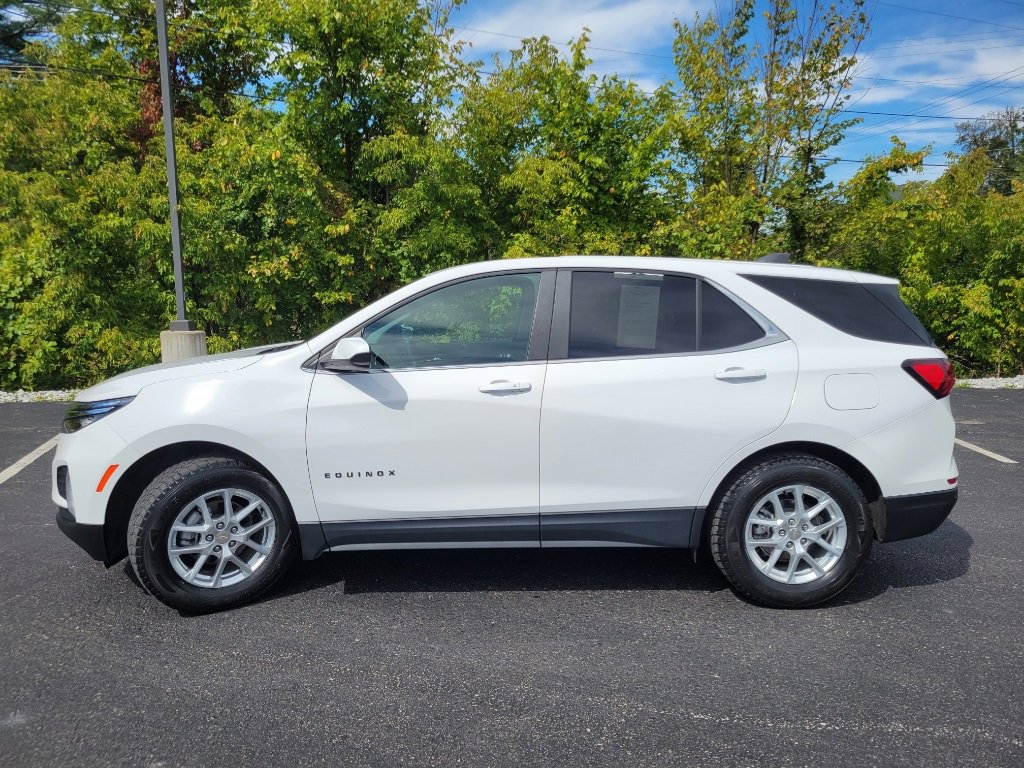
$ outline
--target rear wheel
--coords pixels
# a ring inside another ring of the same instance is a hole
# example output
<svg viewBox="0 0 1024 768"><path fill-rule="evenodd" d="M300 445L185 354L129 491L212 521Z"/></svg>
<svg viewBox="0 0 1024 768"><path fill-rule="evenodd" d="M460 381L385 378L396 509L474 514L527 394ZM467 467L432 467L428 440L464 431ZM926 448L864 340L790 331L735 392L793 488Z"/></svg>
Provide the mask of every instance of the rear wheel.
<svg viewBox="0 0 1024 768"><path fill-rule="evenodd" d="M762 461L746 470L730 485L712 512L710 545L715 562L737 590L754 601L774 607L803 607L829 600L850 584L869 555L874 535L864 494L850 476L831 463L808 455L784 455Z"/></svg>
<svg viewBox="0 0 1024 768"><path fill-rule="evenodd" d="M263 475L233 458L209 457L184 461L162 472L144 491L135 506L129 523L128 546L133 569L141 582L157 598L174 607L191 612L207 612L238 606L255 598L276 582L290 565L297 552L290 508L281 491Z"/></svg>

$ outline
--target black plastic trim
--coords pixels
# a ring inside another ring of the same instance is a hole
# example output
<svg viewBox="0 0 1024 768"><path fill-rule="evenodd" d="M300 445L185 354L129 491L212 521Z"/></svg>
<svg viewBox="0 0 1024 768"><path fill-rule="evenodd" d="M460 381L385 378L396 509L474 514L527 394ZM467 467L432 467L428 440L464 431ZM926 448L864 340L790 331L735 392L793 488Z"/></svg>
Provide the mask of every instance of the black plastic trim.
<svg viewBox="0 0 1024 768"><path fill-rule="evenodd" d="M542 272L538 293L528 355L528 361L532 362L543 361L547 359L555 294L556 270L548 269Z"/></svg>
<svg viewBox="0 0 1024 768"><path fill-rule="evenodd" d="M328 548L322 525L319 523L301 523L297 525L298 530L301 552L303 560L312 560L316 558Z"/></svg>
<svg viewBox="0 0 1024 768"><path fill-rule="evenodd" d="M568 360L569 327L571 296L571 282L573 270L564 268L557 271L554 299L554 305L548 350L548 360Z"/></svg>
<svg viewBox="0 0 1024 768"><path fill-rule="evenodd" d="M56 515L56 521L59 529L70 539L94 559L101 562L107 563L108 557L103 525L79 524L69 510L59 506Z"/></svg>
<svg viewBox="0 0 1024 768"><path fill-rule="evenodd" d="M881 542L892 542L927 535L940 527L952 510L958 500L958 488L954 487L948 490L894 497L885 497L880 504L873 505L876 536Z"/></svg>
<svg viewBox="0 0 1024 768"><path fill-rule="evenodd" d="M515 515L364 521L327 522L321 525L327 548L356 545L421 544L493 542L522 543L529 546L536 546L539 541L539 520L536 514Z"/></svg>
<svg viewBox="0 0 1024 768"><path fill-rule="evenodd" d="M321 523L303 523L298 525L303 559L310 560L333 547L443 544L482 545L501 543L512 545L557 547L577 545L640 546L664 548L698 548L701 544L706 507L643 510L623 510L577 513L559 513L361 521L344 521Z"/></svg>
<svg viewBox="0 0 1024 768"><path fill-rule="evenodd" d="M621 510L574 513L542 513L540 526L542 546L556 546L577 542L598 542L621 545L676 548L690 548L693 544L692 530L697 508L692 507L642 510Z"/></svg>

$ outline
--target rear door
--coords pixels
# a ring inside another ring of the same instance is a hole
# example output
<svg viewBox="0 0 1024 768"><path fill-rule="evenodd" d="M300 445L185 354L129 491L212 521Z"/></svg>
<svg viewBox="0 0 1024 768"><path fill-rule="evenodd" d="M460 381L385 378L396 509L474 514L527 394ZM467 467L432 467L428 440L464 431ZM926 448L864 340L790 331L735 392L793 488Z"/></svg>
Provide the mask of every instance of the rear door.
<svg viewBox="0 0 1024 768"><path fill-rule="evenodd" d="M798 366L795 345L767 321L706 280L686 275L603 270L559 270L550 352L541 417L540 480L541 537L543 545L585 545L589 543L690 546L691 524L701 491L716 468L738 449L778 428L786 417L795 387Z"/></svg>

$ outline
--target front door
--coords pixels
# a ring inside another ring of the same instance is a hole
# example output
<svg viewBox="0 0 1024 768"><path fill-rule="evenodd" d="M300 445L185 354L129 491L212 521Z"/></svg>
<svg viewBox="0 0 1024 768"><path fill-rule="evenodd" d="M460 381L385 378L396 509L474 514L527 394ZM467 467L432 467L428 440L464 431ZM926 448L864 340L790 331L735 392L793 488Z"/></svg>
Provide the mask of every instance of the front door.
<svg viewBox="0 0 1024 768"><path fill-rule="evenodd" d="M337 373L321 370L314 377L307 418L307 458L316 503L329 547L436 545L538 546L539 426L550 309L554 273L514 272L475 278L441 286L406 302L371 321L360 332L373 352L370 372Z"/></svg>

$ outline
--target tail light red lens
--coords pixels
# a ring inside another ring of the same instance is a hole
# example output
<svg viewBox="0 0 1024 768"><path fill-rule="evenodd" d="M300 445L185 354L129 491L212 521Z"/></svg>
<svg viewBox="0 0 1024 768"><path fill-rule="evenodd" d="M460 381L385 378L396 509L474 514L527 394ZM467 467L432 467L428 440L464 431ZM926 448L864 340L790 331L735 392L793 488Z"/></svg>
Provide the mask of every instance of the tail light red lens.
<svg viewBox="0 0 1024 768"><path fill-rule="evenodd" d="M901 366L937 399L947 396L953 389L956 379L952 363L946 359L926 359L922 360L907 360Z"/></svg>

